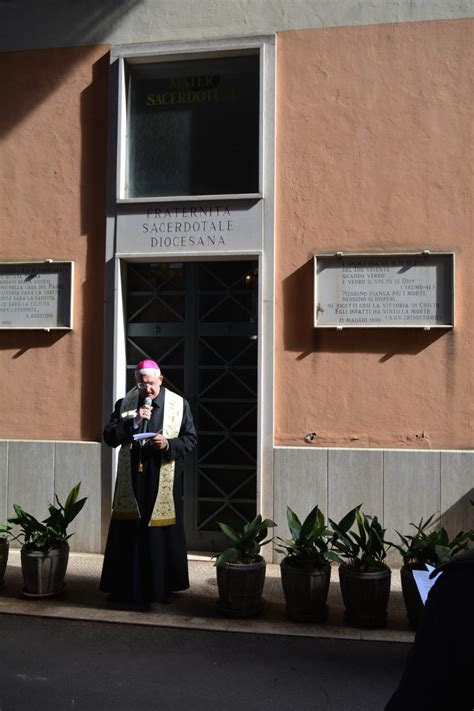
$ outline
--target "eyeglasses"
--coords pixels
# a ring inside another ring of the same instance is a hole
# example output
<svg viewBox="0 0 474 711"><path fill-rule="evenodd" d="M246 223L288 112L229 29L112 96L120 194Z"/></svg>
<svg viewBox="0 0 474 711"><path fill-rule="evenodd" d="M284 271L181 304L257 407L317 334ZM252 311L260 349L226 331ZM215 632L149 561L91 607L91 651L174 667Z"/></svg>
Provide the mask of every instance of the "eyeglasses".
<svg viewBox="0 0 474 711"><path fill-rule="evenodd" d="M138 383L137 386L137 388L141 390L145 390L148 388L155 388L157 384L158 383Z"/></svg>

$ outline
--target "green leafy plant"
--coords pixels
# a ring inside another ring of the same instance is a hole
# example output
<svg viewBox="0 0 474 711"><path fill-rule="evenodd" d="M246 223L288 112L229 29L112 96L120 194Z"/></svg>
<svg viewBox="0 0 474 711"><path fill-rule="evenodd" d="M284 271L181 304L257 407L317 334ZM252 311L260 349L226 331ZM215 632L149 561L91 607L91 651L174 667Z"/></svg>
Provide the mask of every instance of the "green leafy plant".
<svg viewBox="0 0 474 711"><path fill-rule="evenodd" d="M387 550L392 545L384 539L386 531L381 525L377 517L364 514L360 510L362 505L358 505L347 514L337 523L329 519L333 531L332 542L332 549L328 554L329 558L340 563L345 561L352 567L361 572L372 572L383 568ZM354 523L358 524L356 530L351 530Z"/></svg>
<svg viewBox="0 0 474 711"><path fill-rule="evenodd" d="M444 527L430 531L429 527L433 520L435 513L425 520L420 519L419 523L410 523L415 533L403 535L397 531L396 532L400 539L400 544L392 543L391 545L399 551L402 557L404 566L413 569L420 568L424 569L426 563L435 566L447 561L453 556L468 547L470 541L474 541L474 530L460 531L451 540Z"/></svg>
<svg viewBox="0 0 474 711"><path fill-rule="evenodd" d="M11 536L20 541L28 549L46 551L60 547L74 534L67 534L67 528L83 507L88 497L78 499L80 488L80 482L69 491L65 504L61 504L56 494L55 497L56 505L49 503L48 508L49 516L41 522L32 515L25 511L17 504L13 505L16 516L8 519L8 523L20 527L20 532Z"/></svg>
<svg viewBox="0 0 474 711"><path fill-rule="evenodd" d="M287 507L287 517L288 525L292 538L288 540L278 537L279 546L274 549L280 553L285 555L288 563L297 566L321 567L329 560L328 553L328 546L331 534L326 525L323 514L316 505L302 523L290 507Z"/></svg>
<svg viewBox="0 0 474 711"><path fill-rule="evenodd" d="M224 533L231 541L232 545L225 550L217 557L215 565L220 566L226 563L240 563L247 564L255 562L260 552L261 546L265 545L273 540L272 538L265 541L269 528L277 526L274 522L268 519L262 520L262 516L259 514L250 522L245 523L241 530L236 530L227 524L223 523L217 523Z"/></svg>
<svg viewBox="0 0 474 711"><path fill-rule="evenodd" d="M5 537L9 534L11 530L11 526L10 526L7 524L0 524L0 537Z"/></svg>

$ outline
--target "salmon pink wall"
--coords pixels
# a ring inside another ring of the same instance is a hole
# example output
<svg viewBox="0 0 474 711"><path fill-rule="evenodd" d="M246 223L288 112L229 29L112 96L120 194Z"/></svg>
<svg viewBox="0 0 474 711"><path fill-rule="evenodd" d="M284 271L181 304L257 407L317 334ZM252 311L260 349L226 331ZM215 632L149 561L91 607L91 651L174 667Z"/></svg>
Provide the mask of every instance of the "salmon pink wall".
<svg viewBox="0 0 474 711"><path fill-rule="evenodd" d="M463 20L282 32L277 37L277 166L276 379L275 444L304 445L304 434L317 432L316 446L472 448L474 421L474 298L472 213L473 197L473 75L474 21ZM424 249L456 252L456 325L454 331L370 330L319 332L312 327L313 275L311 257L316 252L385 252L414 251Z"/></svg>
<svg viewBox="0 0 474 711"><path fill-rule="evenodd" d="M75 261L74 312L74 331L67 332L0 331L0 360L2 407L0 439L98 440L101 436L102 353L107 120L108 47L103 46L4 53L0 55L0 79L3 97L0 122L2 145L0 152L0 218L1 260L41 260L46 258Z"/></svg>

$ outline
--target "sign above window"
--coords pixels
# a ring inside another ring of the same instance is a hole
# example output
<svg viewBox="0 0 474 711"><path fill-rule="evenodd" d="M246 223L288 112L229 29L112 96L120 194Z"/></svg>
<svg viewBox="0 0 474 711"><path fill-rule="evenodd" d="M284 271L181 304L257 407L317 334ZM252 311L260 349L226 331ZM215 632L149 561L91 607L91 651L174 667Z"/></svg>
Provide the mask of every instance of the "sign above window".
<svg viewBox="0 0 474 711"><path fill-rule="evenodd" d="M348 254L340 252L330 255L314 255L315 280L314 311L314 327L322 328L387 327L450 328L454 327L454 254L425 251L419 253L381 254Z"/></svg>

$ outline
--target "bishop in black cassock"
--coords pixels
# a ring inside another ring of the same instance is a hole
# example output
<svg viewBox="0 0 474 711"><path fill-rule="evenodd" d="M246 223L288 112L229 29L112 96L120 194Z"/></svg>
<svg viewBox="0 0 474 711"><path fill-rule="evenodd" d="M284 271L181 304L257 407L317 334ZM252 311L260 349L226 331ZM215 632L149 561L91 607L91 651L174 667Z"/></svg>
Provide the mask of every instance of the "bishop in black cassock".
<svg viewBox="0 0 474 711"><path fill-rule="evenodd" d="M197 436L189 404L179 396L161 386L162 378L159 366L153 361L147 360L139 362L135 373L137 384L125 397L118 401L104 432L104 440L111 447L121 446L113 509L105 553L100 589L109 593L109 600L145 606L151 602L169 602L172 598L172 592L189 588L187 556L182 507L184 455L196 445ZM149 439L138 441L133 439L145 429L153 434Z"/></svg>

